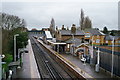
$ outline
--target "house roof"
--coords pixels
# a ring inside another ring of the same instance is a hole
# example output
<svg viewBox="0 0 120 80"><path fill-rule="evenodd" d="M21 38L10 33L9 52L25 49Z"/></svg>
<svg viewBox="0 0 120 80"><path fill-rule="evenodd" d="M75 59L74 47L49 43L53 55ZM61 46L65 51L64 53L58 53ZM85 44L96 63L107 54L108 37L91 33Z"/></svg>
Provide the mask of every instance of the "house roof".
<svg viewBox="0 0 120 80"><path fill-rule="evenodd" d="M120 38L120 36L116 36L106 35L105 38L105 40L113 40L113 37L115 41L116 40Z"/></svg>
<svg viewBox="0 0 120 80"><path fill-rule="evenodd" d="M114 36L115 41L116 40L120 38L120 36Z"/></svg>
<svg viewBox="0 0 120 80"><path fill-rule="evenodd" d="M94 29L87 29L85 30L84 31L84 32L88 32L92 35L105 35L105 34L98 30Z"/></svg>
<svg viewBox="0 0 120 80"><path fill-rule="evenodd" d="M81 43L81 39L76 38L72 39L74 38L70 38L70 39L64 42L69 43L73 43L74 40L74 43Z"/></svg>
<svg viewBox="0 0 120 80"><path fill-rule="evenodd" d="M46 38L52 38L52 36L50 32L51 31L45 31Z"/></svg>
<svg viewBox="0 0 120 80"><path fill-rule="evenodd" d="M72 35L71 30L60 30L61 35ZM81 30L76 30L76 34L74 35L84 35L84 32Z"/></svg>
<svg viewBox="0 0 120 80"><path fill-rule="evenodd" d="M109 35L105 35L105 40L113 40L113 36Z"/></svg>
<svg viewBox="0 0 120 80"><path fill-rule="evenodd" d="M88 42L83 41L86 43L81 43L82 40L77 38L73 38L75 39L71 38L68 40L64 42L68 43L72 43L76 45L73 46L77 47L82 44L86 44Z"/></svg>

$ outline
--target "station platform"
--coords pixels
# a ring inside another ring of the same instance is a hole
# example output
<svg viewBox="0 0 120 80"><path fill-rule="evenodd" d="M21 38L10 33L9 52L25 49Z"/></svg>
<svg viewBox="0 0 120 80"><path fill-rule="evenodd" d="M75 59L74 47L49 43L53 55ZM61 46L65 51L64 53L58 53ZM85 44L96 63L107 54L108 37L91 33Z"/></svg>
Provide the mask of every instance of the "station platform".
<svg viewBox="0 0 120 80"><path fill-rule="evenodd" d="M22 78L27 79L25 78L31 79L32 78L39 79L40 77L37 66L34 55L31 44L30 40L28 40L28 43L27 48L29 52L27 53L23 53L23 66L21 68L17 68L16 73L16 77L14 78L19 78L22 79L20 78L24 79Z"/></svg>
<svg viewBox="0 0 120 80"><path fill-rule="evenodd" d="M107 73L103 70L98 71L100 72L95 72L95 67L90 65L89 63L85 63L81 61L78 57L74 56L71 54L60 54L67 59L73 64L78 67L82 70L88 74L93 78L99 79L100 78L104 78L102 79L107 78L111 78L110 74Z"/></svg>
<svg viewBox="0 0 120 80"><path fill-rule="evenodd" d="M70 67L72 67L68 69L71 69L74 71L78 72L80 75L84 77L84 78L90 80L88 79L92 80L90 79L95 80L100 80L98 79L107 80L112 80L114 79L110 77L112 76L107 72L104 70L100 68L99 72L96 72L95 70L95 66L92 65L92 67L89 63L85 63L85 64L82 62L81 61L78 57L71 55L73 54L65 54L67 53L58 54L60 53L56 54L57 52L51 49L49 48L51 47L47 47L51 45L44 44L40 39L39 42L46 48L44 49L48 49L48 51L49 51L54 54L57 56L55 57L59 56L62 62L63 59L63 63L64 62ZM71 68L75 68L73 69Z"/></svg>

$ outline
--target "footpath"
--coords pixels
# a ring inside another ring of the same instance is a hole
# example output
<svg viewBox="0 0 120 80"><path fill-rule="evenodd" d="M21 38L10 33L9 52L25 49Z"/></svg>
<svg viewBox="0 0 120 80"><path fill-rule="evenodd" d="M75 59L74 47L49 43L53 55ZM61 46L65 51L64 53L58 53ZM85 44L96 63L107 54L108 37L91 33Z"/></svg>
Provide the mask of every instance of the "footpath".
<svg viewBox="0 0 120 80"><path fill-rule="evenodd" d="M78 58L70 54L60 54L67 59L75 65L81 69L85 72L87 73L92 77L98 79L102 79L100 78L105 79L105 78L108 79L109 78L110 79L111 78L110 74L107 73L103 70L98 71L100 72L95 72L95 67L90 65L89 63L80 62L82 61Z"/></svg>
<svg viewBox="0 0 120 80"><path fill-rule="evenodd" d="M40 78L40 77L37 66L34 55L31 44L30 40L28 40L28 46L27 44L28 53L23 53L23 66L21 68L17 68L16 73L16 78L25 79L26 80L27 77L29 79L38 78L36 79Z"/></svg>

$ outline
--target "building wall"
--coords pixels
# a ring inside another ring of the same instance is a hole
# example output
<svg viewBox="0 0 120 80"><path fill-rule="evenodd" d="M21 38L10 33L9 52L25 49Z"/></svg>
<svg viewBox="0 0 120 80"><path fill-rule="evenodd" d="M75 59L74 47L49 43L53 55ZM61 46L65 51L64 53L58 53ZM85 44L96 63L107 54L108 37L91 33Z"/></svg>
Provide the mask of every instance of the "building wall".
<svg viewBox="0 0 120 80"><path fill-rule="evenodd" d="M107 41L108 43L108 45L112 45L112 40L104 40L104 44L105 42L107 45ZM120 45L120 39L116 39L118 40L115 40L114 44L116 45Z"/></svg>
<svg viewBox="0 0 120 80"><path fill-rule="evenodd" d="M92 37L93 37L93 44L96 45L100 45L104 44L104 37L106 36L101 35L97 36L99 35L95 35L93 36L91 36L90 38L92 41Z"/></svg>
<svg viewBox="0 0 120 80"><path fill-rule="evenodd" d="M120 38L116 40L115 41L115 45L120 45Z"/></svg>
<svg viewBox="0 0 120 80"><path fill-rule="evenodd" d="M72 35L62 35L61 37L57 37L57 40L65 41L69 39L73 38ZM75 35L74 38L76 38L81 39L85 37L80 35L79 35Z"/></svg>

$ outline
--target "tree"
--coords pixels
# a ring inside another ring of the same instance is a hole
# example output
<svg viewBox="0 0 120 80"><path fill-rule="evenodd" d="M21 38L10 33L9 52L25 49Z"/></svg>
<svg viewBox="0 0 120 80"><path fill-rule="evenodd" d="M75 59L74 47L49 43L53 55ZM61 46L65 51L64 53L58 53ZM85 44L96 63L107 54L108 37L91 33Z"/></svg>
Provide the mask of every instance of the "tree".
<svg viewBox="0 0 120 80"><path fill-rule="evenodd" d="M83 9L81 9L81 13L80 20L80 25L82 31L84 28L84 13Z"/></svg>
<svg viewBox="0 0 120 80"><path fill-rule="evenodd" d="M75 34L76 32L76 28L75 24L72 24L71 31L72 34Z"/></svg>
<svg viewBox="0 0 120 80"><path fill-rule="evenodd" d="M51 20L50 29L50 31L53 37L54 37L55 33L55 22L53 17Z"/></svg>
<svg viewBox="0 0 120 80"><path fill-rule="evenodd" d="M92 24L91 21L88 16L86 18L85 16L84 25L85 28L83 29L85 29L92 28Z"/></svg>
<svg viewBox="0 0 120 80"><path fill-rule="evenodd" d="M90 28L92 28L92 23L88 16L86 17L84 17L84 12L82 8L81 10L80 23L80 29L82 30ZM79 29L79 28L78 27L78 29Z"/></svg>
<svg viewBox="0 0 120 80"><path fill-rule="evenodd" d="M113 30L110 32L110 35L115 36L115 33L118 33Z"/></svg>
<svg viewBox="0 0 120 80"><path fill-rule="evenodd" d="M108 30L106 26L103 28L103 33L106 34L108 34Z"/></svg>
<svg viewBox="0 0 120 80"><path fill-rule="evenodd" d="M3 51L2 52L3 54L12 53L12 50L10 49L12 45L10 47L9 44L10 46L10 42L11 44L13 40L13 36L17 33L23 33L26 28L24 27L26 27L26 23L24 19L22 19L17 16L11 15L4 13L0 13L2 16L2 22L0 26L2 27L2 49Z"/></svg>

